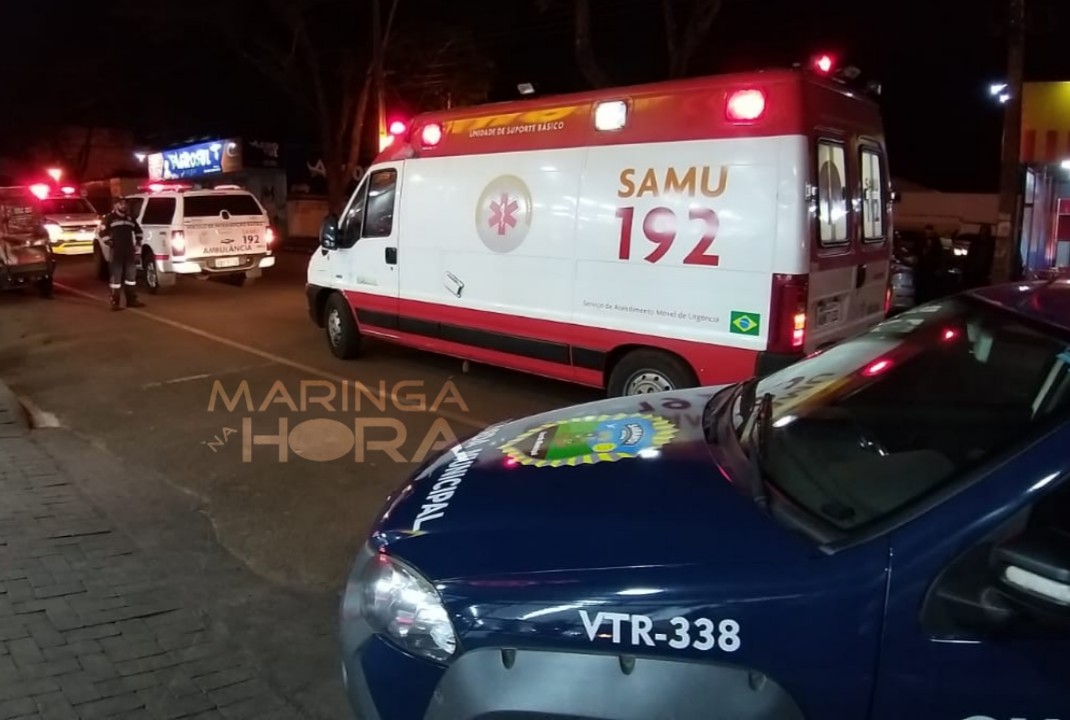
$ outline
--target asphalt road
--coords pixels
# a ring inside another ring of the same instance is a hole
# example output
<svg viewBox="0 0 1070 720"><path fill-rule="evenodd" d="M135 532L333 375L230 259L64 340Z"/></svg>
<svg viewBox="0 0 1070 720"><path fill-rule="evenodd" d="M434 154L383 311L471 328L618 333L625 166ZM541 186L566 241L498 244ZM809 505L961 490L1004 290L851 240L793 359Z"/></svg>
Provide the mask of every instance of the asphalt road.
<svg viewBox="0 0 1070 720"><path fill-rule="evenodd" d="M358 361L343 362L331 356L322 333L308 318L303 289L307 254L282 253L279 265L248 288L187 278L160 296L143 295L147 309L111 313L106 306L106 286L93 278L90 258L61 259L55 299L45 302L31 293L0 293L0 375L35 408L39 423L59 422L134 467L147 468L199 499L221 543L255 572L275 583L301 590L333 590L341 586L351 560L387 493L402 483L429 447L473 432L491 422L598 398L598 392L474 364L466 371L460 361L369 341Z"/></svg>

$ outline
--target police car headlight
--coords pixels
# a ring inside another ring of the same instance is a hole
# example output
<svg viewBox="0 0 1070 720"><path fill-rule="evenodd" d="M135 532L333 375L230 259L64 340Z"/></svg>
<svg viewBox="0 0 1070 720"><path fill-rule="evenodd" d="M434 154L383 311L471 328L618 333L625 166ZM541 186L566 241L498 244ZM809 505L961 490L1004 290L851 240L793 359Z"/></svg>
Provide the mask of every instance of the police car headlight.
<svg viewBox="0 0 1070 720"><path fill-rule="evenodd" d="M387 636L404 650L437 662L447 662L457 651L457 638L447 613L434 587L414 571L398 561L381 552L366 565L362 579L362 609L365 617L375 630Z"/></svg>

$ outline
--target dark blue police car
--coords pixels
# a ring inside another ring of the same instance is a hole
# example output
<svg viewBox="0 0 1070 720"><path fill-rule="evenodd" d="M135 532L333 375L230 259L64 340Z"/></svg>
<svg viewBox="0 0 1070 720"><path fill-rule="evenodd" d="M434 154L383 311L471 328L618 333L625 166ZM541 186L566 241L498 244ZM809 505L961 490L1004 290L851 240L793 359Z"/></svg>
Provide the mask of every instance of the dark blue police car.
<svg viewBox="0 0 1070 720"><path fill-rule="evenodd" d="M350 699L362 720L414 720L418 718L811 719L1070 720L1070 282L999 287L919 307L765 379L731 386L609 400L490 427L437 458L390 498L353 570L342 606L343 669Z"/></svg>

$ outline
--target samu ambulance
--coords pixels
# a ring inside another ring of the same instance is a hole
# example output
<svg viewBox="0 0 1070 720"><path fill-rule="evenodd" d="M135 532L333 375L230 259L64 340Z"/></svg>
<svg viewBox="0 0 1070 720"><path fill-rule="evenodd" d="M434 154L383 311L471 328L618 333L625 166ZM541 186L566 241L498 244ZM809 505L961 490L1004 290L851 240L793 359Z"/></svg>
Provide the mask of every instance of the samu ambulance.
<svg viewBox="0 0 1070 720"><path fill-rule="evenodd" d="M723 75L421 115L372 165L340 217L328 216L308 270L308 300L311 318L326 329L330 348L341 358L355 357L365 335L436 352L597 387L617 396L732 382L778 367L867 329L885 316L891 247L890 188L881 118L875 102L845 84L797 69Z"/></svg>

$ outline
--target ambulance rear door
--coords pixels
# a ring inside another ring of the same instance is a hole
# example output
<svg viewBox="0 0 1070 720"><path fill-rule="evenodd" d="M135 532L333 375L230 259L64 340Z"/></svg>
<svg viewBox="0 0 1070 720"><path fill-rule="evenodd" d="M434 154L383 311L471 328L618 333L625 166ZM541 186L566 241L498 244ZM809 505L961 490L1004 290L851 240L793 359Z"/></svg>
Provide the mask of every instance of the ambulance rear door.
<svg viewBox="0 0 1070 720"><path fill-rule="evenodd" d="M884 150L880 142L857 134L823 129L817 133L812 150L812 198L817 210L813 225L808 299L806 351L811 352L846 339L877 323L884 317L889 268L888 180Z"/></svg>

